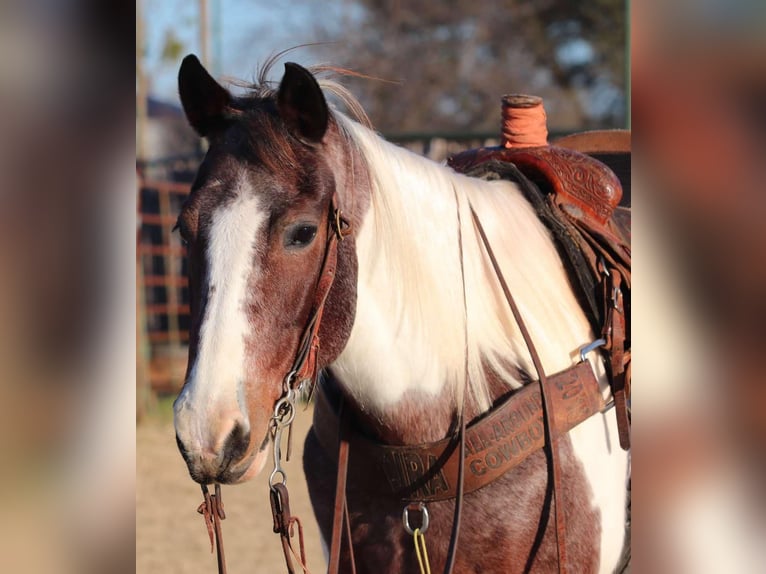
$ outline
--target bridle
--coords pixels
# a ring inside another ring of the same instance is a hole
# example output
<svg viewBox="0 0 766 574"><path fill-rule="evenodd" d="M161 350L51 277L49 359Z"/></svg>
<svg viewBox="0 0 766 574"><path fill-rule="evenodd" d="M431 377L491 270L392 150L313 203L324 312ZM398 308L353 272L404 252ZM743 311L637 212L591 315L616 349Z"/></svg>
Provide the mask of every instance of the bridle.
<svg viewBox="0 0 766 574"><path fill-rule="evenodd" d="M295 416L295 404L304 384L308 383L309 393L313 392L316 383L319 342L319 331L325 304L336 275L338 258L338 244L352 232L351 224L338 207L337 191L331 197L328 219L327 240L310 314L301 337L293 363L283 380L282 394L275 404L270 430L273 447L274 468L269 477L270 496L274 525L274 532L280 534L287 567L289 574L295 573L294 559L298 562L303 571L307 572L301 521L290 513L289 496L286 484L287 476L282 466L282 437L284 430L288 431L288 446L285 460L290 460L292 423ZM227 574L221 526L221 520L225 519L220 484L215 484L215 494L210 494L206 484L201 485L204 500L197 510L203 515L211 542L211 549L217 547L218 574ZM298 528L300 547L300 557L295 553L291 542L296 524Z"/></svg>
<svg viewBox="0 0 766 574"><path fill-rule="evenodd" d="M283 382L283 394L276 404L272 421L272 440L274 456L274 468L269 478L270 495L274 527L274 532L280 534L287 569L290 574L295 572L294 558L298 560L299 565L303 571L307 571L302 529L299 519L291 515L289 505L289 495L286 484L287 475L281 465L281 443L283 429L288 428L288 446L286 460L290 460L292 422L295 415L295 403L299 394L300 384L309 383L309 398L315 387L318 370L317 363L319 347L319 333L324 307L336 276L338 257L338 243L352 232L350 221L344 217L337 204L337 193L333 193L330 204L326 247L314 297L312 309L300 340L295 359ZM297 556L291 545L294 524L298 525L300 548L300 557Z"/></svg>

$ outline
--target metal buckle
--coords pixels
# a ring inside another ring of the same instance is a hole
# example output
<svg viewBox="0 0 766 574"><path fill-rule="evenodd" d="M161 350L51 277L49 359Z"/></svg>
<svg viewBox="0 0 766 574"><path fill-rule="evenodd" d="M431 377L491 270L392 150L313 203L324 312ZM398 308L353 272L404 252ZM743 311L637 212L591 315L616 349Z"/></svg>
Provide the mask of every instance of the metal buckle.
<svg viewBox="0 0 766 574"><path fill-rule="evenodd" d="M614 398L612 397L610 401L604 406L604 408L599 411L601 414L605 414L615 406Z"/></svg>
<svg viewBox="0 0 766 574"><path fill-rule="evenodd" d="M598 348L606 345L606 341L604 338L600 338L580 348L579 353L580 358L580 362L584 362L586 355Z"/></svg>
<svg viewBox="0 0 766 574"><path fill-rule="evenodd" d="M339 241L342 241L344 237L343 234L343 230L342 213L340 209L335 209L334 211L332 227Z"/></svg>
<svg viewBox="0 0 766 574"><path fill-rule="evenodd" d="M342 241L345 236L349 234L351 225L350 222L343 217L343 212L339 208L335 208L332 217L331 226L338 240Z"/></svg>
<svg viewBox="0 0 766 574"><path fill-rule="evenodd" d="M416 504L412 503L404 507L402 515L403 525L406 532L412 536L414 533L414 529L410 526L409 519L409 510L415 510L420 511L421 515L421 525L419 528L420 534L425 534L429 527L429 515L426 506L422 501Z"/></svg>
<svg viewBox="0 0 766 574"><path fill-rule="evenodd" d="M621 291L619 286L615 285L612 287L611 302L613 307L617 312L622 313L622 309L619 303L619 296Z"/></svg>
<svg viewBox="0 0 766 574"><path fill-rule="evenodd" d="M601 269L602 272L605 277L610 277L611 275L607 267L606 262L603 256L599 256L598 263L600 265Z"/></svg>

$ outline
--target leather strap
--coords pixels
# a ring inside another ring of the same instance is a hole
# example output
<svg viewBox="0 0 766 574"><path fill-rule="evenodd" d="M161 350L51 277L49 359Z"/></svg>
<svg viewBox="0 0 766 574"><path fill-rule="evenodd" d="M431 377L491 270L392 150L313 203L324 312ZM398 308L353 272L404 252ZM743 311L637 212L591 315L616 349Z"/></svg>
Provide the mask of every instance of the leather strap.
<svg viewBox="0 0 766 574"><path fill-rule="evenodd" d="M514 300L505 280L482 225L475 211L471 208L472 217L502 288L505 296L527 346L535 368L537 372L544 406L544 425L548 443L553 492L559 572L567 573L566 536L566 529L564 512L561 506L562 502L561 469L556 435L552 431L552 422L555 418L552 401L547 392L548 380L530 334L527 329L520 312Z"/></svg>
<svg viewBox="0 0 766 574"><path fill-rule="evenodd" d="M370 496L391 498L407 503L447 500L457 497L459 478L459 435L451 436L436 442L417 445L389 445L378 442L361 434L351 420L349 441L348 482L363 486ZM524 461L529 455L547 445L543 424L543 406L540 385L529 384L516 391L475 422L467 424L465 434L465 463L464 494L471 493L489 484ZM555 436L561 436L605 407L593 370L588 362L581 362L563 371L547 377L547 391L553 406L552 429ZM338 393L333 388L333 380L329 378L316 394L313 425L313 431L326 454L335 461L338 453L339 435Z"/></svg>
<svg viewBox="0 0 766 574"><path fill-rule="evenodd" d="M311 312L300 341L294 362L289 372L292 376L292 380L287 385L294 385L306 380L315 381L318 369L317 364L319 345L319 331L324 307L335 278L337 267L337 254L338 242L351 233L350 223L343 216L337 205L337 198L335 193L331 200L327 243L318 280Z"/></svg>
<svg viewBox="0 0 766 574"><path fill-rule="evenodd" d="M458 461L458 467L457 490L455 498L455 508L453 518L453 523L445 566L444 574L452 574L456 559L459 536L462 517L462 510L465 491L465 473L466 425L464 412L461 412L460 419L459 444L457 453Z"/></svg>
<svg viewBox="0 0 766 574"><path fill-rule="evenodd" d="M226 574L227 572L223 543L223 538L221 526L221 520L226 519L221 496L221 489L219 484L215 484L215 494L210 494L207 485L202 484L201 488L203 495L203 501L200 505L197 510L204 518L210 539L211 545L211 553L216 548L218 570L219 574Z"/></svg>
<svg viewBox="0 0 766 574"><path fill-rule="evenodd" d="M459 257L462 289L464 337L464 381L463 394L460 406L459 419L458 473L456 487L455 507L453 515L453 522L444 573L451 574L455 564L461 523L465 486L466 421L465 406L469 376L468 363L468 311L466 290L462 226L462 221L459 198L456 189L453 185L453 192L455 199L457 222Z"/></svg>
<svg viewBox="0 0 766 574"><path fill-rule="evenodd" d="M350 523L346 495L349 455L349 422L347 413L341 398L338 420L338 443L337 447L338 459L338 466L332 528L332 534L328 567L328 574L337 574L340 568L341 538L345 532L349 551L352 573L356 572L353 554L353 547L350 529Z"/></svg>
<svg viewBox="0 0 766 574"><path fill-rule="evenodd" d="M630 359L625 349L626 333L626 325L624 299L621 287L622 277L618 270L613 270L610 275L610 309L607 323L602 334L607 341L607 346L610 350L608 365L618 426L618 434L621 447L626 450L630 448L630 415L627 403L629 374L628 367Z"/></svg>
<svg viewBox="0 0 766 574"><path fill-rule="evenodd" d="M272 514L274 522L273 531L280 535L286 565L289 574L295 574L294 560L298 560L298 565L304 573L308 573L302 525L298 517L291 515L289 503L289 494L285 484L278 483L273 485L270 490L270 495ZM298 531L300 556L296 554L291 541L294 535L294 528L297 524Z"/></svg>

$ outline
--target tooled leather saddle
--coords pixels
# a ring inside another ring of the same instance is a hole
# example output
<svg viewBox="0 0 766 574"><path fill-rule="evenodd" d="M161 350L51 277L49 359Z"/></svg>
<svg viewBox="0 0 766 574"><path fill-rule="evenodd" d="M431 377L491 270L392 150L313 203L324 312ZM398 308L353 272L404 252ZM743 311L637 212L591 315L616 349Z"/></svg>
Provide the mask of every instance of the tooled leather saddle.
<svg viewBox="0 0 766 574"><path fill-rule="evenodd" d="M468 175L488 179L510 179L517 183L555 239L572 284L595 332L601 336L601 350L605 357L616 410L621 447L628 449L630 444L629 428L630 364L630 293L631 285L630 208L620 205L623 194L621 181L603 160L614 160L629 187L629 132L591 132L562 140L560 145L546 145L520 148L488 147L466 151L450 157L447 164L457 171ZM627 180L624 159L627 154Z"/></svg>

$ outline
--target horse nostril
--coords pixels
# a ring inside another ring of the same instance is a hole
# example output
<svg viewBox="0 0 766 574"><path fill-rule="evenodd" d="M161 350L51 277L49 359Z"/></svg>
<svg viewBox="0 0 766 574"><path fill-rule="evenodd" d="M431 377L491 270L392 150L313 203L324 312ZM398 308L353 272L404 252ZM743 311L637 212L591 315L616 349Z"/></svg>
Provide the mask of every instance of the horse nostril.
<svg viewBox="0 0 766 574"><path fill-rule="evenodd" d="M234 427L226 439L223 446L223 459L227 465L238 460L244 456L249 445L250 439L250 432L244 428L241 424L236 423Z"/></svg>

